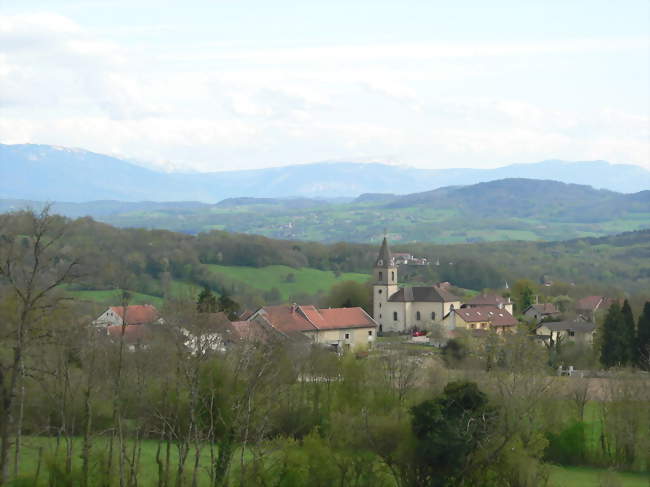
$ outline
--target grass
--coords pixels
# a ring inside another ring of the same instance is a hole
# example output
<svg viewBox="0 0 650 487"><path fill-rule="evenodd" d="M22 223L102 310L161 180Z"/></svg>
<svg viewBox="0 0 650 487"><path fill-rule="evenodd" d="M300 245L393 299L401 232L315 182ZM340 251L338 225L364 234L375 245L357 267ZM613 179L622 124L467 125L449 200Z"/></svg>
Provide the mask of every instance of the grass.
<svg viewBox="0 0 650 487"><path fill-rule="evenodd" d="M551 466L551 473L550 477L551 483L554 487L592 487L600 485L601 479L610 477L617 480L620 483L611 483L602 485L620 485L624 487L648 487L650 484L650 474L645 473L615 472L611 472L605 469L592 468L588 467L565 467Z"/></svg>
<svg viewBox="0 0 650 487"><path fill-rule="evenodd" d="M554 487L587 487L598 486L603 478L614 478L618 483L605 485L620 485L624 487L648 487L650 483L650 473L611 472L606 469L583 467L568 467L550 466L550 484ZM24 437L20 476L29 481L33 481L38 463L38 452L41 447L43 452L41 471L37 485L47 485L46 464L53 461L56 457L56 442L55 438L39 437ZM139 485L155 485L157 480L157 467L155 459L157 444L154 440L142 441L141 461L139 473ZM81 469L81 439L73 439L73 469L77 470ZM96 438L94 442L94 453L105 453L109 442L104 438ZM199 486L207 485L208 481L207 474L204 469L200 467ZM207 448L202 451L201 466L205 468L209 453ZM172 470L177 458L177 453L173 445L171 451ZM188 459L187 468L191 469L193 458L193 452ZM65 448L62 442L58 453L62 454Z"/></svg>
<svg viewBox="0 0 650 487"><path fill-rule="evenodd" d="M68 294L80 300L115 305L119 304L121 299L122 290L118 289L112 290L67 290ZM149 295L132 291L128 291L131 295L131 304L151 304L158 307L162 306L163 302L162 298L157 296Z"/></svg>
<svg viewBox="0 0 650 487"><path fill-rule="evenodd" d="M269 291L274 288L278 289L283 300L288 300L290 296L298 294L308 294L312 295L322 292L328 292L332 286L340 282L349 280L364 283L371 277L367 274L355 273L342 273L337 277L333 271L326 271L309 268L293 268L281 265L276 265L259 268L238 266L206 265L212 272L226 276L234 280L241 281L254 288L263 291ZM293 280L286 278L293 273Z"/></svg>

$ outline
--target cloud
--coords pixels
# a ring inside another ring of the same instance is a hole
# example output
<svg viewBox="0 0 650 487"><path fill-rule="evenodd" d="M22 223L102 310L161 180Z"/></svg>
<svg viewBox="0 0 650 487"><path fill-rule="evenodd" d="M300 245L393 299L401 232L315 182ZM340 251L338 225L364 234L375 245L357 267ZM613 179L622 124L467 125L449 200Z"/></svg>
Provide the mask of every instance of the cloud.
<svg viewBox="0 0 650 487"><path fill-rule="evenodd" d="M569 91L557 90L552 97L547 87L561 76L582 76L582 65L573 69L571 63L602 55L642 57L648 48L646 39L583 39L542 43L482 44L415 43L274 48L248 47L231 42L184 44L170 48L147 44L126 44L53 13L44 12L0 17L0 140L6 143L33 142L79 147L154 162L164 167L204 170L269 166L325 160L386 160L428 167L455 165L482 167L557 157L565 159L608 159L650 166L647 144L649 120L647 108L630 109L619 89L607 87L609 80L590 80L597 89L576 101ZM126 35L138 27L121 30ZM174 26L161 26L161 30L173 30Z"/></svg>

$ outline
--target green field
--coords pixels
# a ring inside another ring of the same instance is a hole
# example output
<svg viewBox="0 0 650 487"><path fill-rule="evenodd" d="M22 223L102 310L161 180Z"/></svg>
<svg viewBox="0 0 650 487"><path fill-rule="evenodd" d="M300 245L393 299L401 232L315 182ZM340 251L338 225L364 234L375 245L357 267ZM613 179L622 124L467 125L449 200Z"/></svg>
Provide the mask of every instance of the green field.
<svg viewBox="0 0 650 487"><path fill-rule="evenodd" d="M120 303L122 292L119 288L112 290L84 290L66 291L69 295L80 300L101 303L105 304L116 305ZM149 295L132 291L129 291L131 298L131 304L152 304L155 306L162 306L163 300L161 297Z"/></svg>
<svg viewBox="0 0 650 487"><path fill-rule="evenodd" d="M263 291L269 291L274 288L278 289L283 299L289 299L290 296L298 294L308 294L313 295L321 292L326 293L335 284L349 280L364 283L371 277L367 274L355 273L342 273L337 277L334 272L308 268L296 268L280 265L276 265L260 268L236 266L206 265L212 272L226 276L231 279L243 282L256 289ZM293 280L286 277L293 273Z"/></svg>
<svg viewBox="0 0 650 487"><path fill-rule="evenodd" d="M227 277L232 280L241 282L260 291L269 291L276 288L284 300L288 300L292 295L303 294L314 295L320 293L327 293L334 284L350 280L363 283L369 279L370 275L359 273L339 273L338 278L334 272L308 268L294 268L281 265L277 265L260 268L237 266L205 265L213 272ZM71 296L81 300L106 304L119 304L122 291L118 289L110 290L74 290L66 289L67 293ZM176 297L188 298L195 300L201 289L197 284L175 280L171 284L171 294ZM152 304L161 308L164 302L163 297L130 291L132 298L132 304ZM293 273L293 278L287 277Z"/></svg>
<svg viewBox="0 0 650 487"><path fill-rule="evenodd" d="M650 484L650 474L623 472L612 472L605 469L601 469L585 467L565 467L551 466L550 484L554 487L596 487L600 485L606 485L628 487L648 487ZM605 479L609 480L611 483L600 483Z"/></svg>

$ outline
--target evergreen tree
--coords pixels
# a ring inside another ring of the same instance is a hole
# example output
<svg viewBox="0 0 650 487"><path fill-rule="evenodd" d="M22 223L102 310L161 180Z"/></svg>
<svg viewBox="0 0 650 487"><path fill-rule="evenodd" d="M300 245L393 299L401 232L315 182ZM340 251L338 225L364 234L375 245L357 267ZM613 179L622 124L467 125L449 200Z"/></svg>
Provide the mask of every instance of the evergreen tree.
<svg viewBox="0 0 650 487"><path fill-rule="evenodd" d="M627 299L626 299L621 309L622 318L621 327L621 365L628 365L626 364L634 365L637 361L637 353L635 339L635 324L633 314L631 308Z"/></svg>
<svg viewBox="0 0 650 487"><path fill-rule="evenodd" d="M650 370L650 301L647 301L644 306L643 311L639 317L638 322L636 339L637 353L637 365L644 370Z"/></svg>
<svg viewBox="0 0 650 487"><path fill-rule="evenodd" d="M218 301L218 305L219 311L225 312L229 320L237 320L240 308L240 304L231 298L227 292L223 292Z"/></svg>
<svg viewBox="0 0 650 487"><path fill-rule="evenodd" d="M623 342L621 338L624 326L623 322L624 318L619 304L615 302L609 308L602 327L601 354L600 359L603 366L607 368L620 365L622 364L622 359L626 355L623 349Z"/></svg>
<svg viewBox="0 0 650 487"><path fill-rule="evenodd" d="M214 313L218 311L218 306L216 297L212 292L209 287L205 286L201 292L198 297L197 304L197 310L201 313Z"/></svg>

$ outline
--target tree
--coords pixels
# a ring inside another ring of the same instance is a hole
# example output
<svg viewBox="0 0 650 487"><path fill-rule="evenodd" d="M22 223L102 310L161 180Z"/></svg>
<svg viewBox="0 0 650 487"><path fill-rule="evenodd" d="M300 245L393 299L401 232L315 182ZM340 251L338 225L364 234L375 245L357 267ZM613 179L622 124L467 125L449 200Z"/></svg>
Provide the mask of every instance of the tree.
<svg viewBox="0 0 650 487"><path fill-rule="evenodd" d="M621 338L621 360L622 364L636 364L637 352L635 342L635 326L633 314L628 300L626 299L621 309L622 319Z"/></svg>
<svg viewBox="0 0 650 487"><path fill-rule="evenodd" d="M650 370L650 301L647 301L644 306L643 310L638 320L636 337L637 353L636 357L637 359L637 365L644 370Z"/></svg>
<svg viewBox="0 0 650 487"><path fill-rule="evenodd" d="M614 366L619 366L624 364L626 353L624 349L624 343L621 338L624 326L624 318L619 304L615 301L608 310L602 327L601 350L601 363L607 368Z"/></svg>
<svg viewBox="0 0 650 487"><path fill-rule="evenodd" d="M513 286L512 291L513 297L517 306L517 312L521 313L532 304L535 290L535 286L532 281L525 279L519 279Z"/></svg>
<svg viewBox="0 0 650 487"><path fill-rule="evenodd" d="M367 285L359 283L355 281L344 281L334 285L325 299L325 305L331 307L361 307L367 312L371 312L371 292Z"/></svg>
<svg viewBox="0 0 650 487"><path fill-rule="evenodd" d="M239 303L234 300L225 292L218 298L218 309L226 314L230 320L236 320L238 317L238 313L241 307Z"/></svg>
<svg viewBox="0 0 650 487"><path fill-rule="evenodd" d="M464 470L467 466L470 455L476 450L480 442L489 432L493 412L489 406L487 397L475 383L458 381L447 384L442 395L432 400L427 400L411 408L412 428L416 441L414 456L414 473L417 485L441 486L462 484Z"/></svg>
<svg viewBox="0 0 650 487"><path fill-rule="evenodd" d="M201 313L214 313L218 311L218 306L216 297L208 286L204 286L203 290L201 292L198 297L197 304L197 310Z"/></svg>
<svg viewBox="0 0 650 487"><path fill-rule="evenodd" d="M58 303L56 288L74 279L79 262L60 245L68 226L65 220L49 213L49 206L37 214L32 211L6 215L0 220L0 279L9 285L8 300L12 301L13 315L3 323L0 335L4 337L6 349L13 352L0 355L0 486L8 481L8 459L11 434L18 432L17 439L20 445L20 415L16 419L15 402L18 390L25 377L24 356L42 331L44 317L55 309Z"/></svg>

